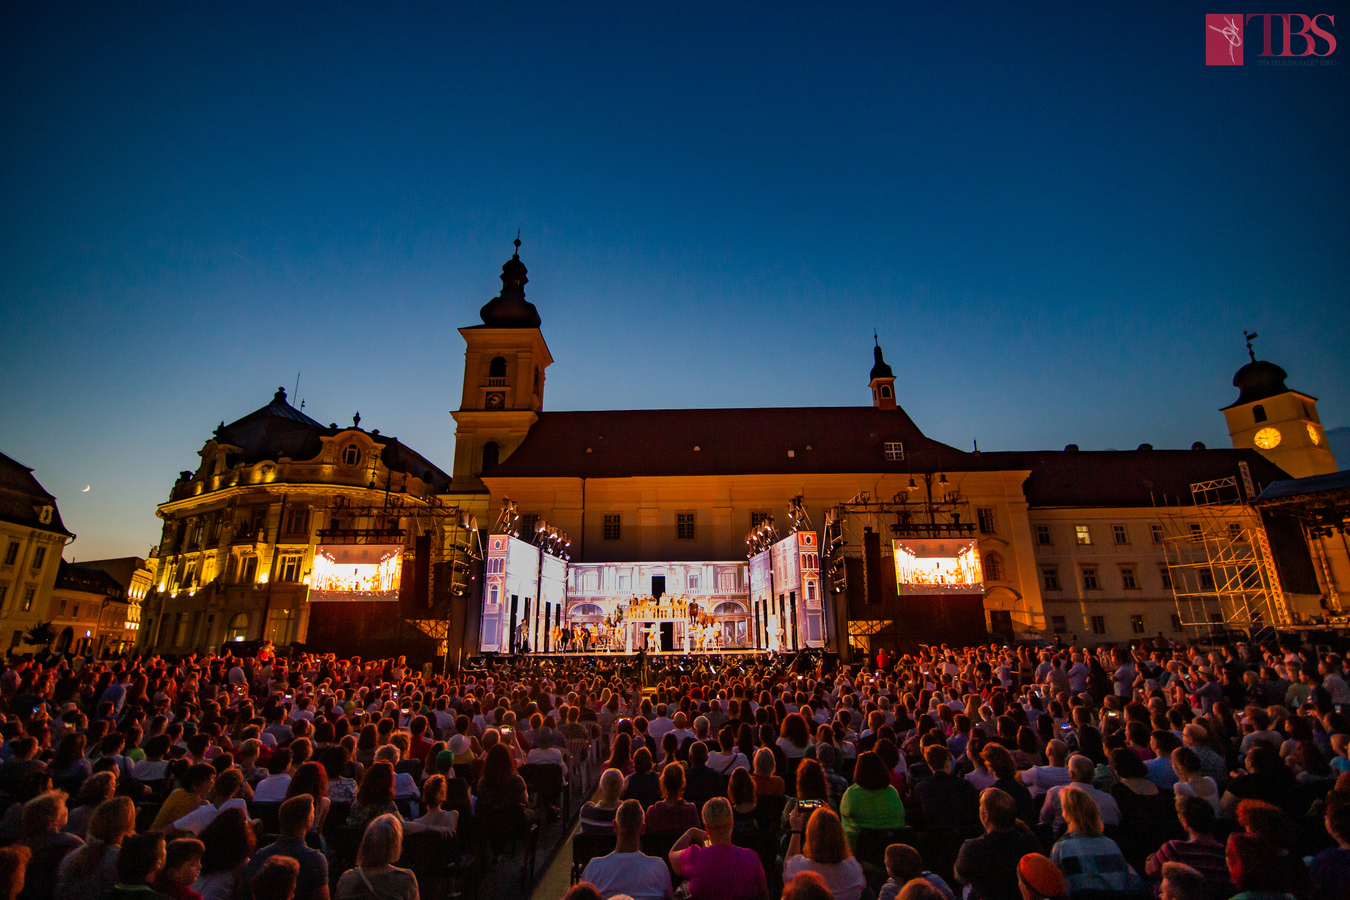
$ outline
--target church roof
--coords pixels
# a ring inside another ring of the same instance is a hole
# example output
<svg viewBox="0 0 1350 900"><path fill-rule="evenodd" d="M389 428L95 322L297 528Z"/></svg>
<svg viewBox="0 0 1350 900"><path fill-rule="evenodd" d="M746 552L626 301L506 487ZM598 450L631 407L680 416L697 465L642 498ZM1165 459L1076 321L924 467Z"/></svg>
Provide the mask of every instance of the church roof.
<svg viewBox="0 0 1350 900"><path fill-rule="evenodd" d="M62 522L54 496L44 489L32 474L32 470L0 452L0 520L44 531L65 535L71 535ZM44 525L40 518L41 507L50 505L52 509L51 521Z"/></svg>
<svg viewBox="0 0 1350 900"><path fill-rule="evenodd" d="M974 456L925 437L903 410L881 410L871 407L637 410L541 412L521 446L502 462L483 474L487 477L608 477L901 472L964 468ZM909 461L885 459L885 442L901 442Z"/></svg>
<svg viewBox="0 0 1350 900"><path fill-rule="evenodd" d="M503 285L499 296L491 300L480 309L480 316L485 326L493 328L538 328L542 322L535 306L525 299L524 286L528 281L526 267L517 255L521 243L518 236L514 242L516 252L503 266L501 280Z"/></svg>

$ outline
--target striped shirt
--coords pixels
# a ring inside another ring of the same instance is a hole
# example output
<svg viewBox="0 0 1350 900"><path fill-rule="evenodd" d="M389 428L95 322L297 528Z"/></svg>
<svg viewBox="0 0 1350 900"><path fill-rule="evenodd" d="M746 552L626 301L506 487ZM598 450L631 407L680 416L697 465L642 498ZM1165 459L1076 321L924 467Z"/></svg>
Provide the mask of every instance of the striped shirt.
<svg viewBox="0 0 1350 900"><path fill-rule="evenodd" d="M1210 897L1229 898L1236 890L1231 882L1225 854L1225 846L1217 841L1201 838L1196 840L1174 840L1166 842L1145 861L1145 872L1152 878L1161 878L1163 864L1169 862L1182 863L1198 871L1203 877Z"/></svg>

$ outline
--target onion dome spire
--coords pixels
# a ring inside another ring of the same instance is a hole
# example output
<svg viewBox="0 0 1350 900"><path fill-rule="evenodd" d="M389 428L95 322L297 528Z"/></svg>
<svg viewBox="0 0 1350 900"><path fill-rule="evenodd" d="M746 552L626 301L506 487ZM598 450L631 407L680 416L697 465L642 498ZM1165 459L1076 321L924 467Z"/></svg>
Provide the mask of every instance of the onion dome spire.
<svg viewBox="0 0 1350 900"><path fill-rule="evenodd" d="M534 305L525 300L524 285L528 282L526 266L520 260L518 251L521 243L518 234L514 242L516 252L502 267L501 281L503 286L499 296L491 300L481 308L479 313L485 326L498 328L538 328L542 322Z"/></svg>

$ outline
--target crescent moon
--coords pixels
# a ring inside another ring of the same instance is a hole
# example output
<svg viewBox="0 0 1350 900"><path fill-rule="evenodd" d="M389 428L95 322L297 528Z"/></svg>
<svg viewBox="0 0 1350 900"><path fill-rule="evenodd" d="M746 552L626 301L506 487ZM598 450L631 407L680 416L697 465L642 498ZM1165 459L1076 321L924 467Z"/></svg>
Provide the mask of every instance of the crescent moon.
<svg viewBox="0 0 1350 900"><path fill-rule="evenodd" d="M91 488L92 487L87 485L81 492L89 492Z"/></svg>

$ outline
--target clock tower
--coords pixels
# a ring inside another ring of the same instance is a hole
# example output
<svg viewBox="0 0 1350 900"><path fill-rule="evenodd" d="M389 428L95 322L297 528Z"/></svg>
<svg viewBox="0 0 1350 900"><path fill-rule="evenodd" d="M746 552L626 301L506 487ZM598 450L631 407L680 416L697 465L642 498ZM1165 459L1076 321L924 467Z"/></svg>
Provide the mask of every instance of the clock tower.
<svg viewBox="0 0 1350 900"><path fill-rule="evenodd" d="M452 415L457 424L453 478L456 490L485 490L479 476L513 452L521 443L541 412L546 368L553 361L540 330L541 319L535 306L524 299L527 270L518 255L520 241L517 237L513 257L503 265L501 294L480 308L482 324L458 329L467 344L461 405Z"/></svg>
<svg viewBox="0 0 1350 900"><path fill-rule="evenodd" d="M1233 446L1239 449L1253 448L1294 477L1298 478L1337 471L1337 464L1327 442L1316 408L1316 398L1286 387L1287 372L1274 363L1256 360L1250 342L1258 335L1246 334L1250 361L1235 374L1232 384L1241 391L1237 401L1224 409Z"/></svg>

